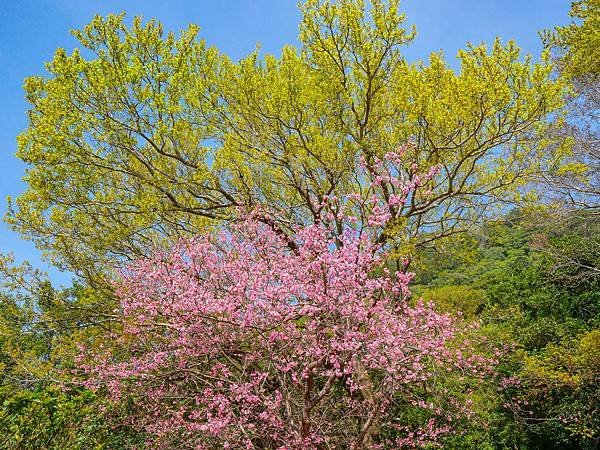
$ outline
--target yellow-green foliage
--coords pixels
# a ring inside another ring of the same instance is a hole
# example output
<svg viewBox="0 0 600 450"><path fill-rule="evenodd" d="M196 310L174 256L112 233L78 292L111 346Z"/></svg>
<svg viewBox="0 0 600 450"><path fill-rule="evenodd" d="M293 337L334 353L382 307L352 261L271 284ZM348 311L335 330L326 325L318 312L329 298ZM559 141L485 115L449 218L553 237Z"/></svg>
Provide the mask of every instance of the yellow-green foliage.
<svg viewBox="0 0 600 450"><path fill-rule="evenodd" d="M439 310L456 314L458 312L462 313L466 320L473 320L481 310L485 302L485 290L473 288L469 286L462 286L447 286L426 290L422 295L423 299L427 301L433 301Z"/></svg>
<svg viewBox="0 0 600 450"><path fill-rule="evenodd" d="M405 234L421 246L450 233L481 215L494 197L510 198L535 168L546 148L533 139L545 130L547 116L559 106L563 86L550 78L551 66L545 58L539 64L522 55L514 42L471 47L459 52L460 68L453 71L440 53L430 55L427 62L408 64L400 51L415 35L406 29L396 0L345 0L337 2L310 0L301 5L300 47L285 46L279 56L254 53L236 63L198 39L193 25L179 35L164 32L160 22L135 20L130 28L121 16L96 17L83 30L74 32L82 47L71 54L58 48L45 76L28 77L24 86L30 106L29 127L19 137L18 157L30 165L25 179L29 188L12 204L7 218L14 228L48 252L55 262L96 283L111 261L143 255L147 248L235 216L237 208L263 204L268 211L264 220L285 234L295 223L318 220L321 214L313 206L325 194L359 192L363 182L355 172L358 159L383 155L410 140L416 144L407 156L403 175L411 176L410 164L417 163L425 170L436 163L442 165L431 195L416 194L403 210Z"/></svg>
<svg viewBox="0 0 600 450"><path fill-rule="evenodd" d="M600 329L595 329L583 334L576 339L557 344L549 344L541 355L531 355L525 358L523 371L521 376L524 384L527 388L527 398L534 406L538 403L545 404L553 404L552 411L556 414L549 420L564 421L567 429L574 434L585 438L598 439L600 423L596 409L600 401L598 386L600 382Z"/></svg>
<svg viewBox="0 0 600 450"><path fill-rule="evenodd" d="M546 31L543 35L546 45L556 51L561 61L561 68L567 76L574 77L589 75L596 78L600 72L600 0L579 0L572 3L570 15L575 21L566 26L558 27L552 32Z"/></svg>

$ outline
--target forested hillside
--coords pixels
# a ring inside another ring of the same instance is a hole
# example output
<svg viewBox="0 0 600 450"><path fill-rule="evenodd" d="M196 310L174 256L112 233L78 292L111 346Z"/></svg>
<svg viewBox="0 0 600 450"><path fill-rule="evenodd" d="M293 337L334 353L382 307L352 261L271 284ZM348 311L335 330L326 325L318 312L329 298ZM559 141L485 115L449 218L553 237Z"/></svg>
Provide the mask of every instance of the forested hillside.
<svg viewBox="0 0 600 450"><path fill-rule="evenodd" d="M499 408L491 413L488 422L492 434L486 438L494 442L501 436L504 441L500 448L594 448L597 444L599 390L598 349L600 342L600 295L598 269L600 261L600 230L597 216L580 211L571 213L561 221L551 217L546 224L533 223L524 213L514 212L497 221L488 223L476 234L470 234L450 248L447 258L436 254L426 254L414 291L447 311L462 312L467 318L481 321L483 334L513 347L502 367L514 383L502 391L497 400Z"/></svg>

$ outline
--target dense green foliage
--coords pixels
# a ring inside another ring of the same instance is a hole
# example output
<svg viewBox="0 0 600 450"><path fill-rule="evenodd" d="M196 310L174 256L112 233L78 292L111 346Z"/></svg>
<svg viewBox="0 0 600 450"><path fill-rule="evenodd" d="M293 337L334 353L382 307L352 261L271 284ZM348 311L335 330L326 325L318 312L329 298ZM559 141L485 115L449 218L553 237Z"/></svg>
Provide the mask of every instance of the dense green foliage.
<svg viewBox="0 0 600 450"><path fill-rule="evenodd" d="M509 430L504 445L519 448L595 448L599 439L600 367L598 359L600 348L600 225L596 216L584 214L580 217L569 217L565 223L554 222L551 227L532 224L517 214L511 214L501 221L489 223L477 234L471 234L453 247L450 256L424 255L422 270L418 271L421 284L415 291L446 309L465 311L466 316L479 319L483 324L482 332L492 339L514 346L506 358L504 370L516 382L502 393L503 412L498 411L490 419L490 426ZM498 445L498 436L494 429L491 441Z"/></svg>
<svg viewBox="0 0 600 450"><path fill-rule="evenodd" d="M0 430L0 448L15 449L119 449L136 442L136 435L122 423L118 416L127 405L113 405L104 400L101 392L94 393L73 383L72 369L78 345L93 340L102 326L106 326L106 319L95 314L91 317L87 312L90 305L97 301L95 294L79 285L65 290L54 290L46 279L26 266L14 267L9 259L3 259L0 265L0 280L2 288L0 295Z"/></svg>

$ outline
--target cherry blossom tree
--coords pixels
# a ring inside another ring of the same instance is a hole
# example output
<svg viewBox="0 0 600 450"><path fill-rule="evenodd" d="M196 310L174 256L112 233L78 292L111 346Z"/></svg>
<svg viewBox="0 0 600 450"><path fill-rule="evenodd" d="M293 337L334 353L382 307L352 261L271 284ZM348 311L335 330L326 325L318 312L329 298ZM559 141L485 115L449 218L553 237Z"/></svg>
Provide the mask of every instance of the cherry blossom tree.
<svg viewBox="0 0 600 450"><path fill-rule="evenodd" d="M496 361L471 351L455 318L436 312L433 306L411 298L408 286L414 274L402 270L391 272L385 263L388 250L382 238L400 205L413 195L425 195L436 168L419 176L416 165L411 178L401 178L394 167L402 156L401 151L361 164L367 187L361 194L326 198L314 208L325 208L329 220L298 228L290 241L248 213L240 222L223 227L218 233L182 240L170 250L161 250L124 268L116 293L120 300L121 332L94 354L82 350L80 366L88 375L86 383L91 388L105 388L115 398L127 398L133 404L130 422L147 432L153 448L215 448L290 449L345 448L351 449L416 447L438 441L444 434L453 432L453 421L471 415L469 393L462 398L449 396L432 401L432 387L440 373L479 378L487 376ZM404 423L398 411L405 407L420 411L420 423Z"/></svg>

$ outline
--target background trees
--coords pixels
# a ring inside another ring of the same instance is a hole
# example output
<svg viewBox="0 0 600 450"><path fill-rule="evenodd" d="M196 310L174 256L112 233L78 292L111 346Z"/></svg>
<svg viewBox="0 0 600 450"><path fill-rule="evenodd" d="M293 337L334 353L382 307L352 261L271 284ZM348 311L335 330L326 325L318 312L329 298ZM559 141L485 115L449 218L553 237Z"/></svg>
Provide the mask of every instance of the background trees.
<svg viewBox="0 0 600 450"><path fill-rule="evenodd" d="M80 345L93 340L101 331L100 327L109 325L105 318L89 314L90 305L97 301L97 294L79 284L63 291L54 289L46 278L26 265L16 267L9 258L1 258L0 267L0 447L8 449L60 449L121 448L142 443L143 439L122 421L127 408L127 404L115 405L106 401L102 392L95 393L74 382L71 372Z"/></svg>
<svg viewBox="0 0 600 450"><path fill-rule="evenodd" d="M562 166L551 165L543 177L547 184L562 200L566 200L576 207L592 210L598 214L600 194L600 138L598 126L600 115L600 58L597 49L600 44L600 3L596 0L581 0L573 3L570 15L576 20L568 26L558 27L552 31L547 31L542 35L545 41L546 47L552 51L556 64L557 74L569 82L572 89L567 96L566 121L559 121L550 138L558 145L566 144L566 151L558 152Z"/></svg>
<svg viewBox="0 0 600 450"><path fill-rule="evenodd" d="M551 222L546 227L540 226L538 217L514 213L497 222L488 223L480 232L472 235L450 254L455 256L438 263L438 255L423 255L424 261L415 281L414 291L448 311L464 310L483 322L482 331L492 340L515 346L504 359L502 368L511 381L498 399L505 406L492 412L487 418L492 440L486 432L476 438L483 444L495 448L557 448L591 449L597 445L599 434L597 396L600 373L594 359L598 351L598 331L600 312L600 299L598 287L598 225L597 216L576 211L567 219Z"/></svg>

